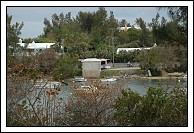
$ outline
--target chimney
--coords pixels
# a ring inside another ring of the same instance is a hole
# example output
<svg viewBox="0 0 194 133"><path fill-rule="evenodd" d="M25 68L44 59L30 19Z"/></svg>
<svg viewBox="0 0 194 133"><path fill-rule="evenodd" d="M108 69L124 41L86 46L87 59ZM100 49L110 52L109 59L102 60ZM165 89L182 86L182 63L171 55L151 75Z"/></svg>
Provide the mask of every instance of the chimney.
<svg viewBox="0 0 194 133"><path fill-rule="evenodd" d="M22 39L20 37L19 42L20 43L22 43Z"/></svg>
<svg viewBox="0 0 194 133"><path fill-rule="evenodd" d="M123 31L127 31L127 24L125 24L125 30Z"/></svg>

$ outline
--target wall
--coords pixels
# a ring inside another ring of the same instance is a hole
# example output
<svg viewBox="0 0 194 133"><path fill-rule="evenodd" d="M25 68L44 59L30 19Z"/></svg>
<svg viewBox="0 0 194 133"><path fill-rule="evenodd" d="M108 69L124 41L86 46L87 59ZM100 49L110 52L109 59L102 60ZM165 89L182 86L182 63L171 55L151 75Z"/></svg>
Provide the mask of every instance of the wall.
<svg viewBox="0 0 194 133"><path fill-rule="evenodd" d="M101 67L101 62L97 62L93 61L95 62L89 61L91 62L82 62L82 74L84 75L81 75L85 78L96 78L100 77L100 72L101 70L100 65Z"/></svg>

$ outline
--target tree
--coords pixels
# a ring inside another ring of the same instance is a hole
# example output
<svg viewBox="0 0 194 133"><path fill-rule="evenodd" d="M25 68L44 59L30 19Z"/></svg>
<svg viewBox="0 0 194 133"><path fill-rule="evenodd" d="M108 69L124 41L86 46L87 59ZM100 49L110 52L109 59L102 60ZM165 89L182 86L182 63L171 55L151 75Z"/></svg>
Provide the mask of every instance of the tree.
<svg viewBox="0 0 194 133"><path fill-rule="evenodd" d="M166 25L166 40L170 42L172 45L176 45L176 46L180 47L180 45L186 46L187 44L187 38L185 38L185 35L184 37L183 32L181 32L179 28L175 22L168 22Z"/></svg>
<svg viewBox="0 0 194 133"><path fill-rule="evenodd" d="M49 81L48 77L42 77L42 79L47 79L47 81L45 81L45 80L41 82L42 87L40 87L36 88L35 85L39 85L37 81L36 83L35 77L33 77L29 78L28 76L24 76L22 77L12 78L8 78L7 89L7 126L55 126L60 124L60 119L62 119L63 113L61 110L65 107L61 107L66 103L62 99L58 97L58 95L61 91L60 90L56 90L45 87L46 83L48 85L50 81Z"/></svg>
<svg viewBox="0 0 194 133"><path fill-rule="evenodd" d="M8 14L7 15L7 26L6 24L7 32L7 37L6 35L7 39L7 63L8 61L7 67L11 69L12 74L10 75L13 75L14 64L17 63L18 58L17 60L16 53L19 52L20 52L21 48L17 43L19 42L19 35L21 35L21 30L24 24L23 21L21 24L17 22L14 24L12 24L12 16Z"/></svg>
<svg viewBox="0 0 194 133"><path fill-rule="evenodd" d="M111 58L110 53L109 54L110 49L111 49L113 48L108 46L110 45L105 44L101 44L99 45L98 45L95 52L96 52L96 56L99 58Z"/></svg>
<svg viewBox="0 0 194 133"><path fill-rule="evenodd" d="M85 32L91 33L89 32L91 31L92 27L94 20L93 22L92 15L93 17L92 13L88 12L88 13L80 11L76 17L76 20L79 22L81 29Z"/></svg>
<svg viewBox="0 0 194 133"><path fill-rule="evenodd" d="M122 19L119 23L120 28L121 27L125 27L126 24L127 26L127 21L124 19Z"/></svg>
<svg viewBox="0 0 194 133"><path fill-rule="evenodd" d="M59 57L56 63L55 68L53 72L53 75L56 80L60 80L59 79L61 80L67 78L74 77L76 75L81 75L80 73L81 71L79 67L78 69L79 64L78 59L77 57L73 56L66 54L68 55L64 55L63 57L63 55Z"/></svg>
<svg viewBox="0 0 194 133"><path fill-rule="evenodd" d="M162 73L160 73L160 70L162 66L161 62L162 64L164 57L163 59L163 54L164 50L163 52L164 49L160 48L156 48L158 47L148 50L142 50L140 54L139 53L138 58L140 62L140 67L145 70L147 71L150 70L152 74L152 76L158 76Z"/></svg>
<svg viewBox="0 0 194 133"><path fill-rule="evenodd" d="M123 91L121 96L117 98L115 104L114 108L115 108L114 118L116 122L117 122L119 126L186 126L188 125L187 120L188 119L187 114L187 95L185 90L181 88L178 84L173 87L175 88L170 88L166 90L159 85L157 86L159 87L149 87L146 95L142 96L130 90L127 90Z"/></svg>
<svg viewBox="0 0 194 133"><path fill-rule="evenodd" d="M129 29L128 30L127 32L130 43L131 42L140 40L141 32L142 31L133 27Z"/></svg>
<svg viewBox="0 0 194 133"><path fill-rule="evenodd" d="M101 84L96 79L96 81L90 83L91 88L89 90L85 90L78 88L80 87L75 85L72 89L72 96L70 96L66 104L65 109L65 113L63 121L63 125L72 126L114 126L115 124L113 120L113 113L114 111L113 106L115 97L117 97L120 93L121 89L118 85L110 86Z"/></svg>
<svg viewBox="0 0 194 133"><path fill-rule="evenodd" d="M142 97L137 93L130 90L129 91L123 90L122 89L121 96L116 99L115 102L114 108L116 109L115 113L114 114L114 118L118 124L118 126L131 126L133 122L134 124L136 120L135 115L135 110L137 105L140 101Z"/></svg>
<svg viewBox="0 0 194 133"><path fill-rule="evenodd" d="M158 9L160 10L164 8L164 9L167 8L167 11L170 17L173 21L177 23L180 28L182 32L187 33L188 28L187 23L188 25L188 7L184 6L180 7L159 7Z"/></svg>
<svg viewBox="0 0 194 133"><path fill-rule="evenodd" d="M159 19L160 16L158 12L156 16L156 17L152 19L152 22L148 23L148 25L152 30L152 32L154 40L153 41L158 44L159 44L161 39L159 38L162 36L159 37L158 29L160 28Z"/></svg>
<svg viewBox="0 0 194 133"><path fill-rule="evenodd" d="M176 31L175 33L177 34L178 32L178 36L175 37L180 38L181 36L181 39L175 40L179 43L184 46L187 46L188 40L187 41L188 31L188 7L184 7L184 6L182 7L163 7L157 8L160 10L164 8L165 9L167 9L167 11L172 21L171 25L173 22L175 26L174 27ZM172 35L171 37L173 37Z"/></svg>
<svg viewBox="0 0 194 133"><path fill-rule="evenodd" d="M160 23L158 20L160 16L158 15L160 14L157 14L155 19L152 19L152 22L148 24L152 29L152 33L154 38L154 40L157 44L166 46L167 47L171 45L171 46L173 45L177 45L179 47L180 45L184 45L185 41L186 42L185 38L181 32L176 22L174 21L167 22L167 21L163 16Z"/></svg>
<svg viewBox="0 0 194 133"><path fill-rule="evenodd" d="M17 44L19 40L19 35L21 35L21 30L24 24L23 21L21 24L17 22L14 24L12 24L12 15L7 14L7 43L8 49L9 51L11 47L12 51L11 54L14 54L16 51L17 46L18 48Z"/></svg>
<svg viewBox="0 0 194 133"><path fill-rule="evenodd" d="M40 72L44 72L46 74L50 74L54 69L57 61L57 57L55 51L54 53L54 49L50 48L48 49L43 50L41 53L40 53L36 55L37 69L39 69Z"/></svg>
<svg viewBox="0 0 194 133"><path fill-rule="evenodd" d="M149 45L148 36L149 31L148 30L146 27L146 22L144 22L142 18L136 18L136 24L140 26L138 27L140 27L142 32L141 33L140 41L142 42L142 46L145 47L147 45Z"/></svg>

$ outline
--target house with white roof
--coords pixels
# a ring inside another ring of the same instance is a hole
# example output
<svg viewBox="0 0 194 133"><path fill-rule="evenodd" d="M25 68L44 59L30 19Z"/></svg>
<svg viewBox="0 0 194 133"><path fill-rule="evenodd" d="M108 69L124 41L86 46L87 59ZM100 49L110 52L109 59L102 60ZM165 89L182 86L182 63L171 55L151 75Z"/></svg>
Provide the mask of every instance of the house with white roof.
<svg viewBox="0 0 194 133"><path fill-rule="evenodd" d="M22 41L23 40L19 39L19 43L18 44L23 47L25 47L28 52L30 52L34 53L39 52L48 48L52 48L50 47L56 43L35 43L34 41L31 43L22 43Z"/></svg>
<svg viewBox="0 0 194 133"><path fill-rule="evenodd" d="M133 27L129 26L125 25L124 27L118 27L117 29L120 31L127 31L129 29ZM140 27L134 26L132 26L137 29L142 29Z"/></svg>
<svg viewBox="0 0 194 133"><path fill-rule="evenodd" d="M143 48L144 47L140 48L118 48L117 50L117 54L119 54L119 52L124 51L128 52L132 52L136 50L148 50L153 48L157 46L156 43L151 47L147 47Z"/></svg>

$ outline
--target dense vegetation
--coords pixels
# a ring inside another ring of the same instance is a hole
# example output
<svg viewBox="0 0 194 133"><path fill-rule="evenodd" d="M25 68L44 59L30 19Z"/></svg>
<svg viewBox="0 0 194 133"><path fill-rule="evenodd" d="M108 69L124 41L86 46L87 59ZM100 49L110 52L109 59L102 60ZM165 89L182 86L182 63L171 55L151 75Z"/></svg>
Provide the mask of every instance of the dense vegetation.
<svg viewBox="0 0 194 133"><path fill-rule="evenodd" d="M7 14L7 126L187 126L187 100L186 93L178 86L170 89L173 91L166 91L161 87L153 88L149 88L148 92L145 96L141 96L135 92L123 90L123 85L118 85L111 89L106 86L101 86L97 83L93 84L100 89L91 92L89 98L87 93L75 91L73 95L69 97L68 101L64 101L56 96L48 97L45 93L43 88L38 91L33 88L33 85L36 80L42 78L54 78L54 80L60 80L78 75L81 75L81 64L77 60L90 57L103 58L112 58L113 51L115 54L115 62L140 62L141 70L151 70L155 76L160 75L161 71L174 72L187 72L187 7L169 7L167 10L172 19L168 23L164 17L159 21L160 16L158 13L151 23L147 23L141 18L136 18L136 24L140 29L135 28L135 26L126 31L119 32L116 28L131 24L125 20L117 21L112 11L108 17L107 11L102 6L95 12L79 12L76 18L72 18L70 12L65 15L62 13L52 15L52 20L44 19L44 32L36 38L32 38L24 39L25 44L33 41L38 42L55 42L55 46L51 49L47 49L39 53L26 56L22 53L25 48L21 47L17 44L24 23L11 24L12 16ZM123 52L116 54L117 47L152 47L155 42L158 46L148 51ZM58 47L63 46L62 50Z"/></svg>
<svg viewBox="0 0 194 133"><path fill-rule="evenodd" d="M119 21L114 18L114 14L111 10L109 17L105 8L101 7L95 12L84 12L80 11L74 19L69 11L65 16L62 12L58 16L55 12L51 17L52 19L50 22L46 17L44 20L44 25L43 33L36 38L30 38L22 40L27 43L31 42L35 39L35 42L55 42L56 44L53 48L58 52L60 52L72 57L76 57L80 59L92 57L101 58L106 58L113 59L113 51L115 58L115 62L140 62L142 69L146 70L150 69L154 73L156 73L155 76L160 75L160 71L175 72L173 71L183 72L187 72L187 7L168 7L167 10L171 19L172 20L168 21L163 17L161 19L159 14L156 14L156 17L152 19L152 21L147 23L141 18L136 18L136 24L132 25L124 19ZM20 31L24 23L19 24L11 25L12 16L7 15L7 26L8 32L7 37L8 49L8 53L12 54L16 52L21 49L17 45L18 37L21 33ZM157 48L146 51L126 52L124 51L117 54L116 53L117 48L121 47L125 48L136 47L152 47L156 42ZM123 27L126 25L132 27L126 31L122 31L118 30L118 27ZM64 47L61 51L60 46Z"/></svg>
<svg viewBox="0 0 194 133"><path fill-rule="evenodd" d="M33 84L26 78L21 78L19 77L14 79L9 79L8 83L7 94L7 126L182 126L188 126L188 111L187 92L184 88L180 88L178 84L172 88L165 89L160 86L153 88L154 87L149 87L147 94L142 96L136 92L129 89L124 89L122 84L114 84L112 87L105 84L102 84L97 80L92 81L91 85L94 86L89 91L79 90L75 84L69 86L72 93L69 97L65 98L58 94L68 90L61 90L53 95L48 95L46 90L33 88Z"/></svg>
<svg viewBox="0 0 194 133"><path fill-rule="evenodd" d="M187 126L187 96L185 90L176 87L171 90L164 91L164 88L163 88L159 86L155 88L149 87L147 94L145 96L141 96L137 93L130 90L124 91L122 91L122 96L116 99L116 104L113 106L116 108L116 112L114 113L114 117L118 125L123 126Z"/></svg>

